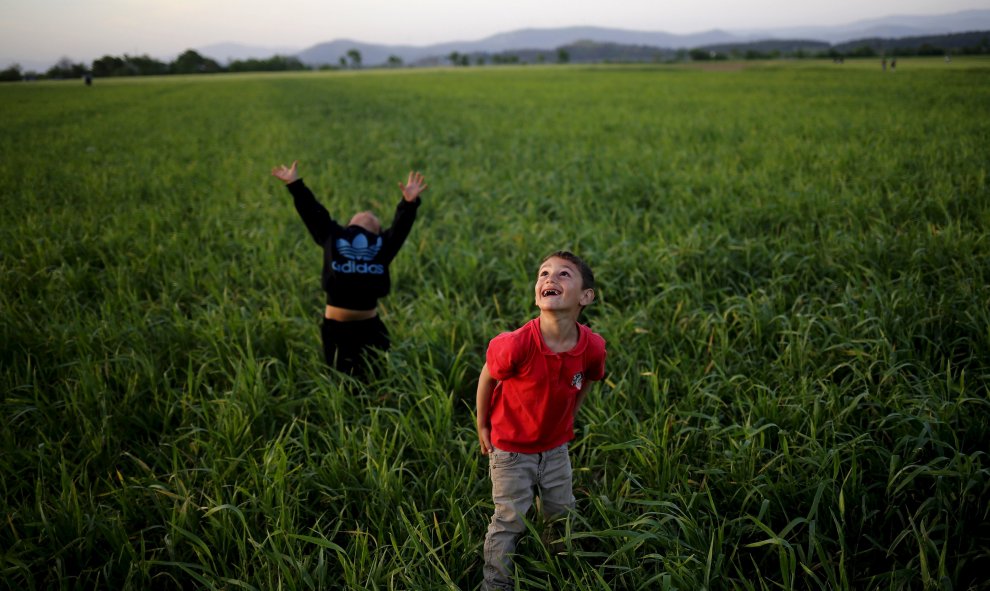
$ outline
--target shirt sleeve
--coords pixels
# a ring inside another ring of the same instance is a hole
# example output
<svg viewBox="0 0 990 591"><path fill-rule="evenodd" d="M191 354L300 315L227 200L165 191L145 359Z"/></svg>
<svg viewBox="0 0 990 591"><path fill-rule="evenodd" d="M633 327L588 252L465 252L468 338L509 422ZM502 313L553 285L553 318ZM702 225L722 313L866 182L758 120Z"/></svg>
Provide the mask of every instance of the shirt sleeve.
<svg viewBox="0 0 990 591"><path fill-rule="evenodd" d="M341 232L342 228L332 218L323 205L319 203L309 188L303 182L301 178L286 185L294 200L294 206L315 242L320 246L324 246L328 238L335 232Z"/></svg>
<svg viewBox="0 0 990 591"><path fill-rule="evenodd" d="M516 374L521 356L521 350L515 334L506 332L497 336L490 341L486 356L486 362L490 375L497 380L501 381L512 377Z"/></svg>
<svg viewBox="0 0 990 591"><path fill-rule="evenodd" d="M589 353L587 361L586 374L587 379L591 381L599 381L603 379L605 375L605 365L606 353L605 340L599 335L592 333L590 345L587 350Z"/></svg>
<svg viewBox="0 0 990 591"><path fill-rule="evenodd" d="M401 199L397 207L393 221L390 227L382 233L383 239L383 248L380 258L386 263L391 261L398 252L409 234L416 217L421 200L417 197L412 203Z"/></svg>

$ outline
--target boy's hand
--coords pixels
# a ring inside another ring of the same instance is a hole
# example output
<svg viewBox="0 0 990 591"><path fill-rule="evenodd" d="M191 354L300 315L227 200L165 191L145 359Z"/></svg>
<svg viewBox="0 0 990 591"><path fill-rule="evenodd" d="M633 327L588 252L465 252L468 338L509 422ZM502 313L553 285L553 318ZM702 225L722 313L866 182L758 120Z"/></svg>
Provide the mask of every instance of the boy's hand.
<svg viewBox="0 0 990 591"><path fill-rule="evenodd" d="M488 455L494 451L494 448L490 440L490 434L491 430L490 427L479 427L479 440L481 447L481 451L482 455Z"/></svg>
<svg viewBox="0 0 990 591"><path fill-rule="evenodd" d="M285 183L288 184L299 179L297 168L298 160L295 160L289 168L283 165L273 168L271 174Z"/></svg>
<svg viewBox="0 0 990 591"><path fill-rule="evenodd" d="M428 187L424 182L423 174L410 171L407 182L404 186L400 181L399 186L403 195L403 199L408 202L412 202L416 200L422 192L424 192Z"/></svg>

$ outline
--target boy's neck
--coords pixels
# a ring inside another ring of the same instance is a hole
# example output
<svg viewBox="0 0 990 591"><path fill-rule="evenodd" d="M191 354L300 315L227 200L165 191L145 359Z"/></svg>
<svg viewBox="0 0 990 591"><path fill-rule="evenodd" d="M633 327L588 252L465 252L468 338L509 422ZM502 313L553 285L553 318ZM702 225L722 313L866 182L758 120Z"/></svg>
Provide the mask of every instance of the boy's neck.
<svg viewBox="0 0 990 591"><path fill-rule="evenodd" d="M574 348L577 344L579 333L577 321L578 315L565 312L540 311L539 324L544 343L550 350L556 353L566 352Z"/></svg>

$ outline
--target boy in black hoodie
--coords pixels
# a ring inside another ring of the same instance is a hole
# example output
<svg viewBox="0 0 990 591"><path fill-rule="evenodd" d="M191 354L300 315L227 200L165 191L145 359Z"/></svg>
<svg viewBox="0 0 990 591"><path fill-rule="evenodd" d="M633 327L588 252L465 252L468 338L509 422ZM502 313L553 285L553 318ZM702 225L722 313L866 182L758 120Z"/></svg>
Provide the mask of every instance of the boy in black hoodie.
<svg viewBox="0 0 990 591"><path fill-rule="evenodd" d="M290 166L281 165L272 169L272 175L282 180L293 197L296 209L314 240L324 251L322 286L327 295L322 334L325 359L330 366L351 375L363 373L367 349L389 350L389 333L377 313L377 301L390 292L389 265L409 234L421 201L419 196L428 188L419 172L410 172L406 183L399 183L402 194L391 226L384 230L377 216L371 211L359 212L344 226L335 221L303 182L297 171L298 160Z"/></svg>

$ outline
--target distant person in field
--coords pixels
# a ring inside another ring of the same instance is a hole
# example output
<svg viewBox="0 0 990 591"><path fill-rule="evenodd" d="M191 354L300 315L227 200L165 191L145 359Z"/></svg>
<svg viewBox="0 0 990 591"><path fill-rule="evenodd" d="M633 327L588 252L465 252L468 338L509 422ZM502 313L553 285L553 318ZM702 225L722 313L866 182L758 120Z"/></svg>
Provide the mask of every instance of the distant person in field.
<svg viewBox="0 0 990 591"><path fill-rule="evenodd" d="M511 556L525 527L524 517L539 495L544 521L549 522L564 515L575 506L568 444L574 437L574 420L593 382L604 378L606 352L604 339L578 320L580 312L595 299L595 280L589 265L568 251L558 251L546 257L539 266L534 289L539 316L514 331L500 334L490 341L477 386L477 426L481 453L488 456L493 500L495 508L484 542L484 589L513 589Z"/></svg>
<svg viewBox="0 0 990 591"><path fill-rule="evenodd" d="M272 175L283 181L293 197L295 207L315 242L324 250L322 286L326 293L326 305L321 332L325 359L328 365L351 375L363 375L369 361L369 350L387 351L390 347L389 332L377 313L377 302L390 292L389 266L409 234L421 202L420 195L428 188L421 173L410 171L406 183L399 183L401 195L391 227L384 230L378 217L370 211L355 213L346 226L336 222L304 183L298 172L298 160L290 166L281 165L272 169Z"/></svg>

